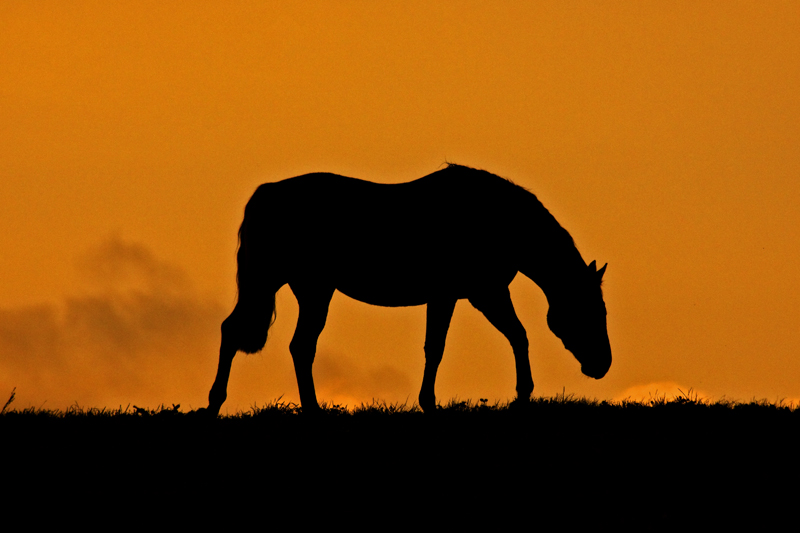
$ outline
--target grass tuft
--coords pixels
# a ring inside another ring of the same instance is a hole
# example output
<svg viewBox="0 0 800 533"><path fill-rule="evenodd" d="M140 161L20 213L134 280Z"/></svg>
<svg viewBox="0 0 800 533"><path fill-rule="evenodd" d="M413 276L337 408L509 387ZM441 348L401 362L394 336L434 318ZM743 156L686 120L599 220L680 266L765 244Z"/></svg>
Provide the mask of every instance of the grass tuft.
<svg viewBox="0 0 800 533"><path fill-rule="evenodd" d="M6 410L10 404L14 401L15 397L15 395L16 387L13 388L9 398L0 411L0 414L5 413Z"/></svg>

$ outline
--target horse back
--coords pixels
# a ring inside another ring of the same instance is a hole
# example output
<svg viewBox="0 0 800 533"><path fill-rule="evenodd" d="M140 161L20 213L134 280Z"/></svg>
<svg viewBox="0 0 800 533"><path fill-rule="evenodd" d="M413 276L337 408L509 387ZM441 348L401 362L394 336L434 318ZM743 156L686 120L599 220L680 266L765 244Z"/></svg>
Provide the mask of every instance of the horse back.
<svg viewBox="0 0 800 533"><path fill-rule="evenodd" d="M363 301L380 305L412 305L425 303L434 292L463 293L473 289L475 281L509 283L517 271L520 240L516 233L524 216L526 195L535 198L520 187L487 172L452 165L447 168L411 182L396 184L383 184L327 173L308 174L260 186L247 205L245 219L259 227L260 246L278 262L274 269L290 283L293 277L311 278L333 285L342 292Z"/></svg>

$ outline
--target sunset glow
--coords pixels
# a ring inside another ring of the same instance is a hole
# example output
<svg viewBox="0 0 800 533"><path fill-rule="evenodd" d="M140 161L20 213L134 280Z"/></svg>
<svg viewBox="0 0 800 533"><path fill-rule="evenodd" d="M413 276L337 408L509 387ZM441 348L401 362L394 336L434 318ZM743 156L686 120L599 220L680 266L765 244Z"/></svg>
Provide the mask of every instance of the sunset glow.
<svg viewBox="0 0 800 533"><path fill-rule="evenodd" d="M259 184L321 170L388 184L411 181L453 162L497 173L532 191L572 235L585 260L608 265L603 285L614 364L605 378L591 381L546 325L547 303L540 289L521 274L510 285L515 308L528 333L536 396L567 393L610 400L692 390L713 399L800 399L800 209L800 8L796 2L384 2L9 2L0 8L0 395L16 390L16 408L180 404L186 409L204 406L216 369L220 323L235 305L237 231L248 199ZM381 309L335 294L313 368L320 402L416 402L424 365L425 307ZM436 387L438 399L514 399L514 361L508 341L464 300L456 307ZM261 354L236 356L223 414L276 400L299 401L289 348L298 308L288 286L277 295L277 321ZM275 220L276 232L293 220Z"/></svg>

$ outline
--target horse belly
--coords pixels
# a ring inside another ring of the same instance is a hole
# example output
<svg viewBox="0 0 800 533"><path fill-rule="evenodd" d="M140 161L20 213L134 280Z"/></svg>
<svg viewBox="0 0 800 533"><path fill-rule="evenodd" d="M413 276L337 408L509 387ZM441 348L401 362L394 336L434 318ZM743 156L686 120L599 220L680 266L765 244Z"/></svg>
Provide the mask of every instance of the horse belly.
<svg viewBox="0 0 800 533"><path fill-rule="evenodd" d="M350 297L369 304L389 307L412 306L425 304L434 299L460 299L467 298L487 288L506 286L512 281L518 270L506 262L499 261L489 264L473 261L463 258L450 256L436 261L427 261L411 262L401 258L379 264L360 263L347 265L339 264L342 268L337 271L335 286L337 290Z"/></svg>
<svg viewBox="0 0 800 533"><path fill-rule="evenodd" d="M390 307L412 306L425 304L429 301L432 287L441 284L436 282L438 277L435 272L430 272L417 266L410 266L404 261L378 264L362 263L346 265L341 264L336 276L335 286L337 290L354 299L374 305Z"/></svg>

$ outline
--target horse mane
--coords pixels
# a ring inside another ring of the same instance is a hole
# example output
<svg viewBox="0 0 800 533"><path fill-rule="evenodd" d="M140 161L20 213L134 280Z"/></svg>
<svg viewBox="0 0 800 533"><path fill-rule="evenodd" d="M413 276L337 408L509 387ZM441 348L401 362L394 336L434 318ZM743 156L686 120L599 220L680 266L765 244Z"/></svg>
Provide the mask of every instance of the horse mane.
<svg viewBox="0 0 800 533"><path fill-rule="evenodd" d="M447 162L447 167L443 170L448 170L482 174L500 180L516 191L526 204L528 214L532 217L531 224L537 227L544 227L550 230L550 244L568 253L579 253L572 237L569 233L555 218L536 196L529 189L514 182L510 179L488 172L488 171L454 163Z"/></svg>

